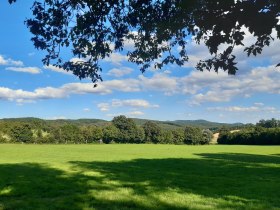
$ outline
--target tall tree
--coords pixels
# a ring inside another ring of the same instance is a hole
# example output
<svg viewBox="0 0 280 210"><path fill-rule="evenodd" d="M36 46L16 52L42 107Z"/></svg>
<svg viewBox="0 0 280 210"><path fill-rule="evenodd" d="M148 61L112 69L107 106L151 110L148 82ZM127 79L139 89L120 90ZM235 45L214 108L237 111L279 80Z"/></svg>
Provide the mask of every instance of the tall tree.
<svg viewBox="0 0 280 210"><path fill-rule="evenodd" d="M15 123L12 127L10 133L11 136L13 140L14 141L16 142L29 143L33 141L33 133L30 124L24 123Z"/></svg>
<svg viewBox="0 0 280 210"><path fill-rule="evenodd" d="M160 127L155 123L151 121L148 121L143 124L143 128L145 133L145 142L148 143L159 143L161 140L161 136L162 132Z"/></svg>
<svg viewBox="0 0 280 210"><path fill-rule="evenodd" d="M137 127L135 123L132 119L125 117L127 116L122 115L115 117L114 117L112 121L113 125L120 130L120 137L119 142L128 143L134 143L136 135L137 136L138 136L138 132Z"/></svg>
<svg viewBox="0 0 280 210"><path fill-rule="evenodd" d="M196 145L197 144L204 144L202 143L203 141L203 134L201 129L196 127L188 126L186 126L185 131L185 143L188 144Z"/></svg>
<svg viewBox="0 0 280 210"><path fill-rule="evenodd" d="M197 70L224 70L231 74L235 74L237 70L234 49L239 46L243 46L245 32L246 28L257 40L251 45L243 47L248 56L260 54L265 46L269 46L274 39L272 35L274 29L277 33L276 39L280 39L280 27L279 23L280 9L280 0L147 0L143 1L137 0L105 0L101 1L85 0L35 0L32 9L34 17L26 20L26 24L33 35L32 40L36 48L48 52L42 62L46 65L53 64L67 71L71 71L81 79L89 77L94 82L102 79L100 73L101 69L99 61L109 56L114 52L124 51L124 43L129 41L133 44L133 48L127 51L128 60L139 65L142 72L151 66L159 69L170 62L181 66L188 60L187 51L187 45L191 37L199 44L203 42L208 48L213 58L200 61L197 65ZM70 46L73 56L80 59L65 60L61 52ZM221 45L227 46L223 52L218 51ZM17 0L7 0L12 3Z"/></svg>
<svg viewBox="0 0 280 210"><path fill-rule="evenodd" d="M103 139L104 143L110 143L117 142L119 140L120 132L118 128L117 128L113 125L109 125L103 128Z"/></svg>

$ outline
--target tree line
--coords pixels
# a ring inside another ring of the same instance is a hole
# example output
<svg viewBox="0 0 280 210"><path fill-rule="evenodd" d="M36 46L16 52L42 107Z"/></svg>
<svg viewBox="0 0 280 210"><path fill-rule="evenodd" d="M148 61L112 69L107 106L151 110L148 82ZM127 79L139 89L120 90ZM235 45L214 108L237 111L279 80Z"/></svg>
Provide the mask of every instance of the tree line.
<svg viewBox="0 0 280 210"><path fill-rule="evenodd" d="M236 132L232 132L228 129L223 129L221 130L219 135L218 142L220 144L233 144L254 145L280 145L280 121L273 118L270 120L260 120L255 126L253 125L248 126Z"/></svg>
<svg viewBox="0 0 280 210"><path fill-rule="evenodd" d="M169 130L162 129L158 124L152 121L147 121L141 126L137 126L135 122L131 119L122 115L113 118L113 120L109 123L98 126L94 125L79 125L70 122L58 124L60 123L51 124L43 120L32 120L28 121L24 120L8 120L0 121L0 143L13 143L56 144L71 144L110 143L133 143L138 144L142 143L161 144L190 144L194 145L201 144L209 144L212 138L213 133L209 130L191 126Z"/></svg>

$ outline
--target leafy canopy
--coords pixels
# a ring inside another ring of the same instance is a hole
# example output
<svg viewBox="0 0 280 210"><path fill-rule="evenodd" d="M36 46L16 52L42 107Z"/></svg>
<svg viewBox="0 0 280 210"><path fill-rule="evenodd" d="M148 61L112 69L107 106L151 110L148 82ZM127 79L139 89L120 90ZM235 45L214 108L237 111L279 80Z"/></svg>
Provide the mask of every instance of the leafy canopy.
<svg viewBox="0 0 280 210"><path fill-rule="evenodd" d="M201 60L195 67L199 70L223 70L231 74L235 74L237 70L234 52L234 48L244 44L245 27L256 37L255 44L243 47L248 56L260 54L265 46L269 46L273 40L272 33L274 28L277 32L277 39L280 39L280 25L278 24L280 11L280 0L170 0L105 0L101 1L91 0L35 0L32 8L33 18L26 20L26 24L33 35L32 40L35 47L47 53L42 62L46 65L53 65L71 71L81 79L89 77L94 82L102 79L100 74L102 70L100 66L100 60L110 56L113 52L124 51L124 43L129 42L134 44L133 48L127 51L128 60L139 65L142 72L152 66L159 69L168 64L176 64L181 66L188 61L187 51L187 45L191 37L198 43L205 43L212 55L211 59ZM80 59L64 60L61 52L70 46L73 56ZM224 43L227 47L223 52L219 52L219 48ZM12 3L17 0L7 0Z"/></svg>

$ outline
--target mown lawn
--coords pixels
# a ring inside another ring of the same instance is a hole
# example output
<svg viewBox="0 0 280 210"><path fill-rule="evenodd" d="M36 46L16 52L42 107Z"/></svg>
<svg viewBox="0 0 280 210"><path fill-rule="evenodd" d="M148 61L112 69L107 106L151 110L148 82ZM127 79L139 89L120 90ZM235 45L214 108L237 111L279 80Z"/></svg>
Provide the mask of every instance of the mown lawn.
<svg viewBox="0 0 280 210"><path fill-rule="evenodd" d="M119 209L170 209L174 210L185 209L261 209L265 210L272 209L280 209L280 146L222 146L218 145L200 146L146 145L2 145L0 147L0 209L8 209L12 210L23 209L71 209L75 210L86 209L110 210Z"/></svg>

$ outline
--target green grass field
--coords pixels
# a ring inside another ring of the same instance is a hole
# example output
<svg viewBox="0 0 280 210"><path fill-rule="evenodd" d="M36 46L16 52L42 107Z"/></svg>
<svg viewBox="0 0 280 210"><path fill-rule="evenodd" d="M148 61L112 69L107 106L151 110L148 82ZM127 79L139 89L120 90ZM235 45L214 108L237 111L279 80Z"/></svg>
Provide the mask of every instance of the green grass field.
<svg viewBox="0 0 280 210"><path fill-rule="evenodd" d="M185 209L261 209L265 210L280 209L280 146L222 146L218 145L200 146L146 145L0 145L0 209L8 209L12 210L23 209L71 209L75 210L86 209L110 210L119 209L170 209L174 210Z"/></svg>

